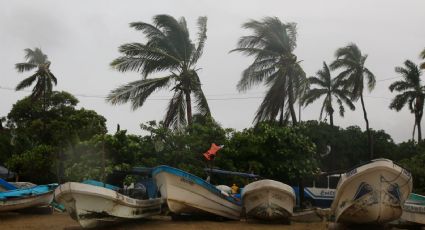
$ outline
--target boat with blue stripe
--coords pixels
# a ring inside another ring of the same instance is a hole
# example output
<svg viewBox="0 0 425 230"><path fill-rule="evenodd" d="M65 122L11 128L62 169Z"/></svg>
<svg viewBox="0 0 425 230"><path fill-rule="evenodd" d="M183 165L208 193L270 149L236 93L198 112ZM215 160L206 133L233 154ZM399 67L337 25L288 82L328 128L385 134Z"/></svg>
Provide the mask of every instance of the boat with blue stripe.
<svg viewBox="0 0 425 230"><path fill-rule="evenodd" d="M0 185L7 191L0 192L0 211L13 211L28 208L35 207L48 206L52 202L54 190L57 186L57 184L40 185L28 188L20 188L0 178Z"/></svg>
<svg viewBox="0 0 425 230"><path fill-rule="evenodd" d="M152 175L161 194L161 196L166 202L170 211L175 214L211 214L227 218L236 220L240 219L241 208L241 204L240 200L222 191L206 181L194 175L179 169L164 165L156 167L152 171Z"/></svg>
<svg viewBox="0 0 425 230"><path fill-rule="evenodd" d="M336 195L331 207L333 214L334 212L336 222L355 224L384 224L399 219L402 214L402 208L405 202L412 190L412 176L408 171L390 160L381 158L382 159L376 159L347 171L342 175L337 187Z"/></svg>

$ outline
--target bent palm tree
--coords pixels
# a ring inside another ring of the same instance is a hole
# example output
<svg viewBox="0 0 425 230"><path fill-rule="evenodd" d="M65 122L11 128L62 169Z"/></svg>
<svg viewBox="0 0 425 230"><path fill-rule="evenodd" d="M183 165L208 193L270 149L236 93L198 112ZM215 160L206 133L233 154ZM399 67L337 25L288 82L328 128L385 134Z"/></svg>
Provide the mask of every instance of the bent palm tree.
<svg viewBox="0 0 425 230"><path fill-rule="evenodd" d="M111 66L121 72L134 71L142 73L142 79L127 84L119 87L111 91L107 97L107 101L113 104L120 104L131 101L133 110L141 107L149 96L156 91L172 87L174 94L169 103L166 114L164 119L164 123L167 127L171 126L178 128L187 124L192 125L192 94L195 99L196 107L199 113L205 116L210 116L209 106L201 88L201 83L195 66L199 58L201 57L206 39L206 30L207 17L198 17L198 26L199 28L197 46L190 40L189 33L184 17L178 20L168 15L158 15L153 18L153 24L141 22L136 22L130 23L130 27L134 28L143 32L148 40L145 44L139 43L129 43L120 46L119 51L124 55L112 61ZM148 76L154 72L169 71L169 75L162 77L149 79Z"/></svg>
<svg viewBox="0 0 425 230"><path fill-rule="evenodd" d="M418 142L420 142L422 138L421 135L421 121L423 113L424 102L425 96L425 86L421 85L421 80L420 78L421 72L417 65L409 60L404 61L405 68L401 67L396 67L395 72L399 74L403 77L403 80L397 81L391 84L389 88L391 92L395 91L400 92L392 101L389 108L399 111L408 103L410 111L415 114L415 125L413 131L413 136L414 134L415 127L417 127L418 133Z"/></svg>
<svg viewBox="0 0 425 230"><path fill-rule="evenodd" d="M15 68L20 73L33 70L33 69L37 68L36 72L19 83L16 87L15 91L22 90L30 86L35 82L37 82L32 90L31 98L35 100L43 97L44 100L43 107L45 107L46 99L48 95L52 92L53 84L57 85L57 79L50 70L50 66L51 62L49 61L47 56L38 47L33 50L28 48L24 50L26 54L25 57L26 62L20 63L15 64Z"/></svg>
<svg viewBox="0 0 425 230"><path fill-rule="evenodd" d="M245 91L249 89L254 85L264 83L268 88L264 99L257 111L254 120L256 123L266 120L274 120L279 114L281 123L286 114L290 114L293 124L297 124L297 120L294 107L294 104L300 95L299 90L301 83L300 79L305 78L305 74L293 52L296 46L296 23L283 23L276 17L266 17L261 21L251 20L243 25L243 28L249 29L253 31L253 35L245 36L241 37L238 43L238 47L230 52L238 51L248 56L255 56L254 62L243 71L242 76L237 86L238 91Z"/></svg>
<svg viewBox="0 0 425 230"><path fill-rule="evenodd" d="M425 49L421 52L420 57L421 58L425 60ZM420 67L421 69L425 69L425 61L422 63L421 63Z"/></svg>
<svg viewBox="0 0 425 230"><path fill-rule="evenodd" d="M334 110L332 104L332 100L334 96L339 106L339 113L343 118L345 110L343 103L344 103L352 110L356 109L354 105L350 99L348 90L342 88L340 82L338 82L336 78L332 79L329 68L325 62L323 62L323 68L316 73L317 77L311 77L307 79L311 85L317 85L319 88L310 89L306 94L303 100L305 106L309 105L318 99L325 95L325 98L322 105L320 113L320 119L322 119L322 115L324 110L329 115L330 119L330 124L333 128L334 125L333 120L333 116Z"/></svg>
<svg viewBox="0 0 425 230"><path fill-rule="evenodd" d="M365 62L368 56L362 54L360 50L355 43L353 43L341 48L336 51L335 55L337 59L330 65L331 69L344 69L337 77L338 81L341 81L344 86L344 88L349 90L351 94L353 100L357 100L360 98L362 106L366 127L368 138L368 142L370 154L370 158L373 159L373 146L369 123L365 106L363 93L364 89L364 83L367 79L367 84L369 92L373 90L375 86L376 82L374 74L367 68L365 66Z"/></svg>

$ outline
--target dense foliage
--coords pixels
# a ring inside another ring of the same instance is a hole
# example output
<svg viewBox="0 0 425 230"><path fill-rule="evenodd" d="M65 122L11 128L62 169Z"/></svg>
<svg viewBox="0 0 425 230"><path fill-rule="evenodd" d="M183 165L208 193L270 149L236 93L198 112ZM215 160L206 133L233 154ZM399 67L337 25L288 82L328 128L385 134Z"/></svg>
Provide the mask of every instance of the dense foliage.
<svg viewBox="0 0 425 230"><path fill-rule="evenodd" d="M0 157L6 165L19 174L23 180L29 180L36 183L49 181L53 182L61 179L63 171L64 152L67 150L73 150L78 143L92 138L93 135L106 133L105 118L90 110L80 109L75 108L78 102L77 98L66 92L59 92L53 91L48 97L41 100L34 100L29 96L17 102L9 113L6 127L0 134L0 143L5 147L0 149L0 156L12 156L6 158ZM35 160L34 165L29 169L25 166L32 163L30 159ZM51 169L54 165L56 169Z"/></svg>

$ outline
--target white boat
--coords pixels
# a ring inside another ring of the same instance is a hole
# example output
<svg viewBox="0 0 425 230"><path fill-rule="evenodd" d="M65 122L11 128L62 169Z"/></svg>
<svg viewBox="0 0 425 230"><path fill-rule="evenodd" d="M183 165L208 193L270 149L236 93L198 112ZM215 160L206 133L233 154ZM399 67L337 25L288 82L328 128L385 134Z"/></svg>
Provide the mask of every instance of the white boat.
<svg viewBox="0 0 425 230"><path fill-rule="evenodd" d="M296 198L293 188L283 183L272 180L259 180L251 183L245 186L242 192L242 197L243 205L247 217L268 220L286 219L292 216Z"/></svg>
<svg viewBox="0 0 425 230"><path fill-rule="evenodd" d="M157 198L144 200L136 199L126 196L112 189L93 185L73 182L69 182L59 186L55 191L55 200L59 203L64 205L71 218L75 220L84 228L92 228L102 226L106 224L123 221L127 219L137 219L159 214L161 211L161 199Z"/></svg>
<svg viewBox="0 0 425 230"><path fill-rule="evenodd" d="M331 207L333 214L334 212L336 222L360 224L383 224L400 218L402 211L402 207L412 190L412 177L410 173L390 160L386 159L377 159L351 170L342 175L338 184L335 198Z"/></svg>
<svg viewBox="0 0 425 230"><path fill-rule="evenodd" d="M31 192L22 194L22 190L14 190L6 192L1 192L4 193L10 194L13 192L18 195L14 196L9 196L4 199L0 199L0 212L21 210L22 209L36 207L41 207L50 205L53 199L53 190L49 190L41 192ZM22 189L27 191L30 189ZM0 193L0 197L2 196ZM21 192L21 194L18 193ZM39 187L41 186L36 186Z"/></svg>
<svg viewBox="0 0 425 230"><path fill-rule="evenodd" d="M403 206L403 212L401 218L402 220L407 221L412 223L425 225L425 196L424 196L417 194L412 193L406 201Z"/></svg>
<svg viewBox="0 0 425 230"><path fill-rule="evenodd" d="M198 177L181 170L167 166L159 166L153 169L152 174L158 188L160 190L161 196L166 202L170 211L176 214L212 214L230 219L240 220L241 205L239 201L228 194L220 190L213 185Z"/></svg>

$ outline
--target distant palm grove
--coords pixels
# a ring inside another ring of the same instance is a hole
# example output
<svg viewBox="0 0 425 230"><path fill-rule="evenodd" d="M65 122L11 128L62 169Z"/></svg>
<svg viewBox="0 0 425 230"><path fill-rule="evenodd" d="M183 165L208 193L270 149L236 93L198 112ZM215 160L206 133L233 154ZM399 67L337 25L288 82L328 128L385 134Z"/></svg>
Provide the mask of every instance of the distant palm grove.
<svg viewBox="0 0 425 230"><path fill-rule="evenodd" d="M303 57L298 57L294 54L297 47L297 24L292 22L284 22L276 17L266 17L259 20L249 20L241 25L250 34L239 38L229 55L244 55L254 59L242 72L236 88L241 93L259 86L266 87L265 95L253 116L253 126L240 131L223 127L214 120L202 88L202 77L198 70L209 66L198 66L207 42L207 17L198 17L196 37L191 38L185 17L177 18L167 15L155 15L150 22L131 22L130 27L144 35L144 42L125 43L119 47L120 56L111 61L111 67L120 72L140 72L140 79L126 83L111 90L105 100L112 105L131 103L132 109L141 109L148 98L158 90L167 90L172 92L163 118L157 121L150 121L139 126L149 134L142 136L128 134L118 126L114 134L107 134L105 118L94 111L76 107L79 100L71 93L52 90L60 79L60 73L53 74L50 69L51 62L41 49L25 49L25 61L15 65L17 73L29 73L16 87L16 91L32 87L31 94L15 103L7 116L2 118L0 124L0 162L18 174L20 179L41 183L56 181L91 179L104 180L106 175L114 170L128 169L133 166L144 166L151 167L161 164L167 164L203 176L206 163L201 154L206 151L211 143L224 144L214 165L223 169L257 173L262 176L294 184L314 178L323 173L341 172L357 164L379 157L390 158L410 170L413 174L416 192L425 192L425 143L422 139L421 124L425 98L425 85L421 82L422 71L425 67L425 50L418 46L418 53L423 63L418 63L408 60L394 68L397 79L387 89L395 93L388 107L398 112L406 106L411 113L414 122L411 139L397 145L384 130L374 130L368 119L366 93L374 90L377 78L368 62L368 55L352 42L348 41L345 47L335 47L334 61L327 63L323 60L323 67L313 74L307 74L302 67ZM365 131L354 125L346 128L340 128L334 123L335 111L342 117L356 108L355 104L359 99L363 114ZM321 108L317 113L320 121L301 121L301 108L320 101Z"/></svg>

